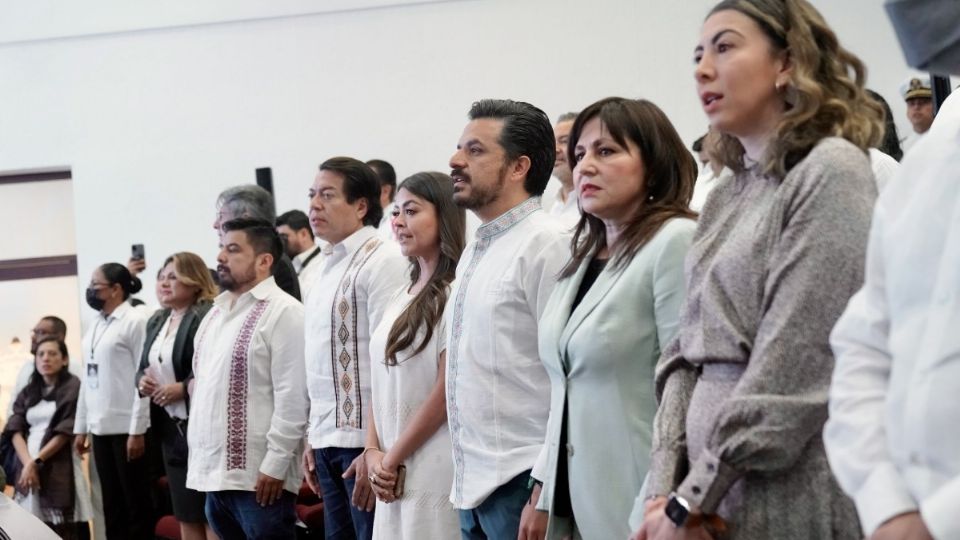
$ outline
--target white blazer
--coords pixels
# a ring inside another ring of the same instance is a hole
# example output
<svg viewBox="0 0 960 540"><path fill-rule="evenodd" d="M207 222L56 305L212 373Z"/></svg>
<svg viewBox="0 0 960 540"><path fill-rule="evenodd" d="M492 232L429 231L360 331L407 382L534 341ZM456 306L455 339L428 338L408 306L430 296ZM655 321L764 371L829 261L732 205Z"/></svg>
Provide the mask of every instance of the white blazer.
<svg viewBox="0 0 960 540"><path fill-rule="evenodd" d="M575 274L558 282L539 323L539 354L551 381L551 403L546 439L531 476L544 482L537 508L551 512L547 538L559 538L571 533L569 520L556 519L553 508L558 459L567 459L570 496L577 530L583 538L627 538L630 534L628 519L648 468L655 410L654 371L660 352L675 336L679 327L679 313L685 294L683 263L695 230L695 220L678 218L669 221L626 265L614 270L611 259L572 314L571 307L589 262L584 262ZM560 440L566 402L567 445L561 449Z"/></svg>

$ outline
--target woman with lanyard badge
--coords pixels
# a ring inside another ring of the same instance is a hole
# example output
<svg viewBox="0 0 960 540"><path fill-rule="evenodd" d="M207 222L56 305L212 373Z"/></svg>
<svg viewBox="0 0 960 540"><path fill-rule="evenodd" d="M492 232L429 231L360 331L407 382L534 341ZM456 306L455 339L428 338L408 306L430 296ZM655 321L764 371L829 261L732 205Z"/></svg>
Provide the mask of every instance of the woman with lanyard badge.
<svg viewBox="0 0 960 540"><path fill-rule="evenodd" d="M153 399L150 414L152 429L161 442L164 465L170 488L174 515L180 524L181 536L185 540L215 538L212 530L206 523L204 512L205 498L203 493L186 488L187 460L186 431L189 405L187 387L193 379L192 364L194 337L202 319L209 310L213 299L219 291L203 261L198 255L186 251L169 256L157 277L157 294L162 308L147 321L145 341L136 378L139 394ZM147 404L137 399L134 405L134 416Z"/></svg>
<svg viewBox="0 0 960 540"><path fill-rule="evenodd" d="M144 455L144 436L148 423L145 406L138 417L131 414L132 401L140 398L133 383L145 336L146 318L126 301L130 295L140 290L141 285L122 264L108 262L95 270L86 293L87 303L99 313L83 340L85 379L81 387L77 408L75 428L75 446L78 452L85 453L92 447L101 488L107 538L152 538L151 499Z"/></svg>

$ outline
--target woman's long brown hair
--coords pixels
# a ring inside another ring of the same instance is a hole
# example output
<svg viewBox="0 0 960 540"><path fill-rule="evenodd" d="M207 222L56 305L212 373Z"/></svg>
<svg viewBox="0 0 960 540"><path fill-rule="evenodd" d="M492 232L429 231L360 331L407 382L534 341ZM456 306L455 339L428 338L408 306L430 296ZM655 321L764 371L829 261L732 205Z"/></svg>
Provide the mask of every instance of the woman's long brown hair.
<svg viewBox="0 0 960 540"><path fill-rule="evenodd" d="M388 336L385 354L385 364L395 366L398 362L397 355L413 346L420 328L424 328L424 337L408 356L414 356L423 351L432 338L434 331L442 316L447 301L450 285L454 279L457 265L465 244L465 214L463 209L457 207L453 201L453 181L448 175L437 172L421 172L408 177L398 187L398 192L403 189L432 204L437 217L440 245L440 252L437 267L424 288L418 293L393 324ZM410 258L412 265L410 280L411 287L420 279L420 267L415 258Z"/></svg>
<svg viewBox="0 0 960 540"><path fill-rule="evenodd" d="M616 269L628 263L668 220L675 218L695 218L697 214L688 208L697 174L696 162L663 111L649 101L610 97L592 104L579 114L571 130L567 153L570 166L576 167L576 146L586 123L594 118L599 118L609 136L626 149L628 140L638 148L645 172L644 188L640 196L645 198L637 212L627 224L617 245L610 246L611 268ZM573 275L584 261L592 257L606 245L606 227L600 219L584 211L574 233L571 245L572 257L560 274L561 279Z"/></svg>

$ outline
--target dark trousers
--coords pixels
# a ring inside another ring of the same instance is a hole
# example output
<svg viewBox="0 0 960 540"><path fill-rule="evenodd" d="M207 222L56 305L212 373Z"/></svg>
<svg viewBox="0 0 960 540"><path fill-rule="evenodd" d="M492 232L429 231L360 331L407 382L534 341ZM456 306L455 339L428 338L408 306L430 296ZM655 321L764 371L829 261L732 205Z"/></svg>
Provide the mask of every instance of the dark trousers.
<svg viewBox="0 0 960 540"><path fill-rule="evenodd" d="M531 490L528 486L531 471L525 471L498 488L492 493L477 507L469 510L459 510L461 529L461 536L463 540L508 539L514 539L518 536L521 513L531 494Z"/></svg>
<svg viewBox="0 0 960 540"><path fill-rule="evenodd" d="M252 491L220 491L206 493L206 517L213 531L223 540L245 539L268 540L293 540L296 536L295 494L284 490L279 500L268 506L262 506L256 502L256 494Z"/></svg>
<svg viewBox="0 0 960 540"><path fill-rule="evenodd" d="M374 511L368 512L355 507L350 503L355 484L355 477L346 480L341 477L356 457L363 453L361 448L331 448L314 449L317 480L321 489L324 508L324 528L326 540L370 540L372 536Z"/></svg>
<svg viewBox="0 0 960 540"><path fill-rule="evenodd" d="M97 474L100 480L105 522L106 537L110 540L153 538L154 520L150 487L146 467L146 461L143 457L133 461L127 461L126 443L128 435L91 435L93 452L95 457Z"/></svg>

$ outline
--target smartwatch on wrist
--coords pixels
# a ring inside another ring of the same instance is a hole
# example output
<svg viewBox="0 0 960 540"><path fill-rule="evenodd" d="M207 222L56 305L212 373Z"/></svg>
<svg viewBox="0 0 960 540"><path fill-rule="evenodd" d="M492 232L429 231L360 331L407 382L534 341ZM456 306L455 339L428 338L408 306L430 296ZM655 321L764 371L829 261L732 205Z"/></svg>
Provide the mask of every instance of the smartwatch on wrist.
<svg viewBox="0 0 960 540"><path fill-rule="evenodd" d="M664 511L667 516L676 527L683 527L686 523L690 513L690 504L682 497L672 492L665 507Z"/></svg>

